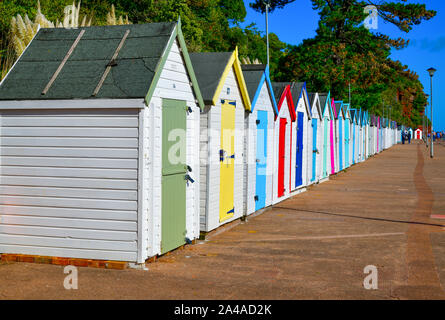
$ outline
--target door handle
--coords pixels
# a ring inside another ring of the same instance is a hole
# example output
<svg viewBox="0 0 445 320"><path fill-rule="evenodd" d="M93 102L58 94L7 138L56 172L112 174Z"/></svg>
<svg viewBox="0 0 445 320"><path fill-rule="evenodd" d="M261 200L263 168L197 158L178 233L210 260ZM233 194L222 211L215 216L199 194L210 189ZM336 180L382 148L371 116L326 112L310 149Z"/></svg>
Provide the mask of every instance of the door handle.
<svg viewBox="0 0 445 320"><path fill-rule="evenodd" d="M228 158L235 159L235 154L233 154L230 156L226 156L227 152L225 150L221 149L220 150L220 162L222 162L226 159Z"/></svg>

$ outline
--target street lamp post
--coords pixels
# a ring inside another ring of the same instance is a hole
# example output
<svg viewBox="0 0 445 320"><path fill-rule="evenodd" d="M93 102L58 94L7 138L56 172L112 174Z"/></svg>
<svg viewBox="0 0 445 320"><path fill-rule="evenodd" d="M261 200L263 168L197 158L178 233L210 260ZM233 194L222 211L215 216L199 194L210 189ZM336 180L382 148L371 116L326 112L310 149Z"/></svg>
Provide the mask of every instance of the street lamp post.
<svg viewBox="0 0 445 320"><path fill-rule="evenodd" d="M427 147L427 139L426 122L426 113L427 103L424 107L424 110L422 120L422 139L425 143ZM427 101L429 97L429 95L428 94L425 94Z"/></svg>
<svg viewBox="0 0 445 320"><path fill-rule="evenodd" d="M424 142L426 141L425 138L425 132L426 134L425 127L425 106L424 109L424 113L422 119L422 127L423 135L422 137Z"/></svg>
<svg viewBox="0 0 445 320"><path fill-rule="evenodd" d="M388 118L389 126L389 132L391 133L390 136L391 138L392 132L392 127L391 118L392 106L389 106L389 120ZM390 143L392 146L392 139Z"/></svg>
<svg viewBox="0 0 445 320"><path fill-rule="evenodd" d="M265 6L265 10L266 28L266 37L267 55L267 64L268 66L270 61L269 43L269 34L268 17L268 13L270 6L270 0L265 0L263 2Z"/></svg>
<svg viewBox="0 0 445 320"><path fill-rule="evenodd" d="M392 106L389 106L389 117L388 121L391 122L391 118Z"/></svg>
<svg viewBox="0 0 445 320"><path fill-rule="evenodd" d="M433 68L429 68L427 71L429 72L430 78L430 90L431 112L431 134L430 138L431 140L430 157L432 158L434 157L433 146L433 96L432 79L434 75L434 74L437 70Z"/></svg>

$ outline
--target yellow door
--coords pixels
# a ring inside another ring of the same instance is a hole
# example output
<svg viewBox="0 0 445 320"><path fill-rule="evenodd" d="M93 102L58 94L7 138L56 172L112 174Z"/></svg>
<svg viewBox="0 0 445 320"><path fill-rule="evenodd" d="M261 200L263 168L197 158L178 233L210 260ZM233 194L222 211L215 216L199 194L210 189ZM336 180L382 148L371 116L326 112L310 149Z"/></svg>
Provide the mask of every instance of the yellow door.
<svg viewBox="0 0 445 320"><path fill-rule="evenodd" d="M224 221L234 216L234 178L235 144L235 102L224 100L223 99L221 109L221 129L220 164L220 222Z"/></svg>

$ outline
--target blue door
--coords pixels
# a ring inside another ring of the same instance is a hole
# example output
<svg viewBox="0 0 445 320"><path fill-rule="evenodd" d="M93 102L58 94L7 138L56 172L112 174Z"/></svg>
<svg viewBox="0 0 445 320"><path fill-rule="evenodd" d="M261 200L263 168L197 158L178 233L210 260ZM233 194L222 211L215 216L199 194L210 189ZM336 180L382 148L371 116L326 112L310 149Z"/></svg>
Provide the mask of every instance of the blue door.
<svg viewBox="0 0 445 320"><path fill-rule="evenodd" d="M316 180L316 176L317 150L317 119L312 119L312 123L313 141L313 147L312 166L312 177L311 181L315 181Z"/></svg>
<svg viewBox="0 0 445 320"><path fill-rule="evenodd" d="M259 110L257 112L257 122L256 120L257 128L256 134L257 139L256 152L256 170L255 203L255 211L256 211L265 207L266 195L266 185L267 163L267 140L268 118L268 112Z"/></svg>
<svg viewBox="0 0 445 320"><path fill-rule="evenodd" d="M303 127L304 113L302 112L298 112L297 129L297 136L296 157L296 172L295 176L296 180L296 187L300 186L303 184L302 173L303 165L302 167L303 153Z"/></svg>
<svg viewBox="0 0 445 320"><path fill-rule="evenodd" d="M342 130L343 125L343 121L340 117L339 119L339 156L339 171L343 170L343 157L342 153L343 145L344 144Z"/></svg>

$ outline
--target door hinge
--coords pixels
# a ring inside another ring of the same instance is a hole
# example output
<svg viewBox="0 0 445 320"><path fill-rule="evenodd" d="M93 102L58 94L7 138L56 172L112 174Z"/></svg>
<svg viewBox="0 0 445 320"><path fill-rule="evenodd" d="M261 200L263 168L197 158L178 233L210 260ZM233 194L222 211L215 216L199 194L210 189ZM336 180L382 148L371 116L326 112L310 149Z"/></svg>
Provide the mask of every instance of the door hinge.
<svg viewBox="0 0 445 320"><path fill-rule="evenodd" d="M256 121L257 126L259 123L260 125L260 120L258 118Z"/></svg>
<svg viewBox="0 0 445 320"><path fill-rule="evenodd" d="M255 195L254 198L255 201L259 201L259 196L257 195Z"/></svg>
<svg viewBox="0 0 445 320"><path fill-rule="evenodd" d="M194 181L196 180L192 179L190 175L186 174L184 178L187 182L190 181L192 183L196 182Z"/></svg>
<svg viewBox="0 0 445 320"><path fill-rule="evenodd" d="M220 149L220 162L223 162L224 160L226 151L222 149Z"/></svg>

